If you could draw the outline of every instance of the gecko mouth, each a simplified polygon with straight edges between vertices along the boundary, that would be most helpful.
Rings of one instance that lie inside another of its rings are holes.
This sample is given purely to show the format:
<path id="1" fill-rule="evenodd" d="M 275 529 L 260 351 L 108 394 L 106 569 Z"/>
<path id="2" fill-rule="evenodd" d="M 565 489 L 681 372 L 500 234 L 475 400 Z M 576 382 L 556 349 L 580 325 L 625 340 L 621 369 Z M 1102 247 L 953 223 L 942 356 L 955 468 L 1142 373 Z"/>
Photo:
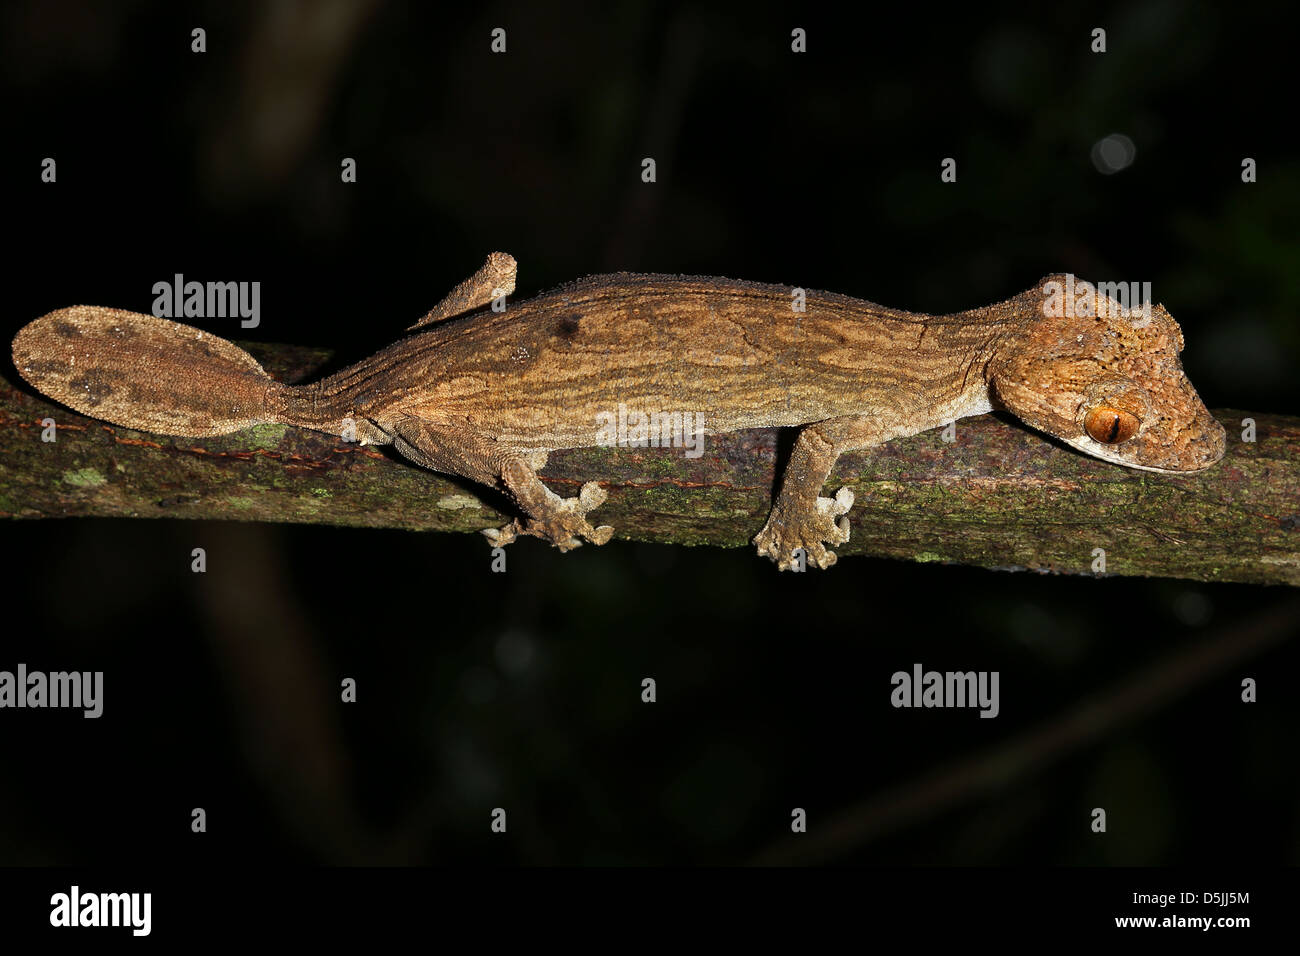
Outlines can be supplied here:
<path id="1" fill-rule="evenodd" d="M 1075 439 L 1065 439 L 1066 443 L 1091 457 L 1132 469 L 1165 474 L 1194 474 L 1211 468 L 1222 459 L 1226 447 L 1221 428 L 1218 442 L 1210 440 L 1209 447 L 1201 450 L 1201 454 L 1195 460 L 1196 464 L 1174 467 L 1168 467 L 1161 464 L 1147 464 L 1120 453 L 1123 446 L 1109 446 L 1085 436 Z"/>

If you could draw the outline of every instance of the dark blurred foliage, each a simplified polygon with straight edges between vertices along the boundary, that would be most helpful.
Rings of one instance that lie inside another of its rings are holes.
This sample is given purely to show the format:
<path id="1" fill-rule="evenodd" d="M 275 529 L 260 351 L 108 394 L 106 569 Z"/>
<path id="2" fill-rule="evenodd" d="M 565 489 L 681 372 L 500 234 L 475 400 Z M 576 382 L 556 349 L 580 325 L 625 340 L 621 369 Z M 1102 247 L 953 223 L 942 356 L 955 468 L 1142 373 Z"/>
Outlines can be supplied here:
<path id="1" fill-rule="evenodd" d="M 263 282 L 261 340 L 332 346 L 349 361 L 389 342 L 497 248 L 518 257 L 521 297 L 589 272 L 619 270 L 719 274 L 833 290 L 921 312 L 961 310 L 1011 296 L 1051 271 L 1148 281 L 1186 331 L 1185 366 L 1210 406 L 1295 413 L 1300 392 L 1300 180 L 1290 88 L 1297 15 L 1292 5 L 1141 2 L 809 12 L 803 5 L 527 4 L 175 3 L 18 0 L 0 10 L 6 144 L 2 160 L 8 249 L 6 335 L 50 309 L 83 302 L 150 311 L 152 283 L 173 276 Z M 958 792 L 931 808 L 914 782 L 1013 742 L 1133 675 L 1162 673 L 1204 639 L 1228 643 L 1290 594 L 1280 589 L 1003 573 L 851 558 L 828 573 L 780 576 L 751 552 L 614 544 L 563 556 L 529 540 L 510 549 L 508 574 L 491 575 L 482 539 L 376 531 L 118 520 L 8 524 L 3 667 L 104 669 L 107 686 L 103 719 L 27 711 L 0 714 L 0 861 L 746 862 L 783 838 L 794 806 L 807 808 L 812 832 L 836 815 L 862 823 L 891 792 L 908 811 L 834 847 L 833 861 L 917 863 L 1294 863 L 1300 860 L 1294 642 L 1197 679 L 1179 699 Z M 1002 716 L 891 709 L 889 675 L 918 661 L 931 668 L 1001 670 Z M 1133 166 L 1107 177 L 1088 158 L 1095 142 L 1115 132 L 1137 145 Z M 42 157 L 57 158 L 58 186 L 37 181 Z M 359 703 L 338 703 L 340 679 L 358 679 Z M 489 812 L 507 808 L 509 835 L 489 834 Z M 1238 701 L 1244 676 L 1260 680 L 1260 703 Z M 189 833 L 191 807 L 209 813 L 208 836 Z M 359 183 L 339 183 L 341 158 L 357 158 Z M 1089 832 L 1089 811 L 1108 808 L 1109 833 Z M 1092 27 L 1108 29 L 1108 53 L 1088 52 Z M 958 184 L 938 182 L 944 156 L 958 159 Z M 792 27 L 808 29 L 808 54 L 789 52 Z M 192 547 L 208 549 L 208 574 L 189 572 Z M 640 182 L 641 157 L 657 158 L 658 183 Z M 488 52 L 494 26 L 507 28 L 507 54 Z M 208 53 L 190 53 L 192 27 L 207 28 Z M 1258 160 L 1258 183 L 1241 184 L 1244 156 Z M 658 680 L 658 703 L 639 701 L 645 676 Z"/>

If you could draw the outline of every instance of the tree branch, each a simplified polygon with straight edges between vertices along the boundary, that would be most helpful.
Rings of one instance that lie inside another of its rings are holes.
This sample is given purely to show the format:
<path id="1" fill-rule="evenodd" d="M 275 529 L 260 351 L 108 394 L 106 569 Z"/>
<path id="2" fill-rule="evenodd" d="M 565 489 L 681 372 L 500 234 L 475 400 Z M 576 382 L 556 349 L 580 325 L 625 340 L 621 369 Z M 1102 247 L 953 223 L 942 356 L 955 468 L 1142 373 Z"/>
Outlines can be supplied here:
<path id="1" fill-rule="evenodd" d="M 1222 410 L 1215 413 L 1230 434 L 1228 455 L 1204 473 L 1184 476 L 1143 473 L 1096 461 L 994 415 L 958 421 L 955 443 L 944 443 L 939 430 L 891 442 L 880 450 L 842 455 L 827 487 L 849 486 L 857 495 L 851 541 L 836 552 L 1042 571 L 1093 574 L 1094 549 L 1104 549 L 1107 574 L 1300 585 L 1300 418 Z M 136 432 L 83 417 L 13 384 L 13 375 L 0 386 L 0 517 L 100 516 L 226 519 L 467 532 L 505 523 L 509 506 L 502 496 L 407 465 L 389 450 L 344 443 L 335 437 L 275 424 L 218 438 L 186 440 Z M 609 500 L 595 515 L 625 539 L 729 547 L 746 546 L 767 518 L 778 462 L 775 428 L 709 436 L 703 457 L 688 460 L 679 449 L 594 448 L 555 452 L 542 476 L 558 494 L 575 494 L 584 480 L 598 480 L 609 492 Z M 307 379 L 328 360 L 328 352 L 297 347 L 244 344 L 277 379 Z M 1256 420 L 1257 441 L 1241 442 L 1242 418 Z M 56 421 L 57 442 L 43 443 L 41 421 Z"/>

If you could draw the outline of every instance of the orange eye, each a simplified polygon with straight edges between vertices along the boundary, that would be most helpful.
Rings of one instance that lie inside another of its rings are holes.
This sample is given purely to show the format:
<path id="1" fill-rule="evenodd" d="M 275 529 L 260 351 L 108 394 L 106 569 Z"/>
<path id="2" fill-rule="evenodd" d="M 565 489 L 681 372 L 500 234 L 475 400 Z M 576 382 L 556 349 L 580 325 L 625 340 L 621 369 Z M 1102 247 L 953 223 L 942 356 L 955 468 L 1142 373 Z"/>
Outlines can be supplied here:
<path id="1" fill-rule="evenodd" d="M 1128 441 L 1136 435 L 1142 423 L 1137 417 L 1128 411 L 1107 406 L 1099 406 L 1088 410 L 1084 422 L 1085 432 L 1096 442 L 1113 445 Z"/>

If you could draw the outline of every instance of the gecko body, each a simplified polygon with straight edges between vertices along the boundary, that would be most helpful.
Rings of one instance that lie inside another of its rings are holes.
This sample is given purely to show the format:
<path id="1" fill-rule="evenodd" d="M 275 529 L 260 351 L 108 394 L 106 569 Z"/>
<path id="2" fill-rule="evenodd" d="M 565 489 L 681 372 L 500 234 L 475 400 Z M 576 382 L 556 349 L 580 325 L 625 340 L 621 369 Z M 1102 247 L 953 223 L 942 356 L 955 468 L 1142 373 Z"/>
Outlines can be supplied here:
<path id="1" fill-rule="evenodd" d="M 837 294 L 809 291 L 800 299 L 790 287 L 714 278 L 619 273 L 586 278 L 497 311 L 515 285 L 515 260 L 496 254 L 414 327 L 416 333 L 332 376 L 298 387 L 274 381 L 238 346 L 187 325 L 114 309 L 81 306 L 55 311 L 22 328 L 12 343 L 15 366 L 36 389 L 86 415 L 141 430 L 181 436 L 218 435 L 270 421 L 310 428 L 370 443 L 389 444 L 418 465 L 506 490 L 521 509 L 520 518 L 484 533 L 497 545 L 534 534 L 563 549 L 610 540 L 612 527 L 591 525 L 586 516 L 606 498 L 598 483 L 587 481 L 576 498 L 559 498 L 537 476 L 551 450 L 605 444 L 603 425 L 616 407 L 687 416 L 711 433 L 770 426 L 801 426 L 768 521 L 753 541 L 783 569 L 794 566 L 800 548 L 818 568 L 835 563 L 834 545 L 848 540 L 852 492 L 820 496 L 835 459 L 845 450 L 871 447 L 997 407 L 1103 461 L 1151 471 L 1187 472 L 1209 467 L 1222 457 L 1226 438 L 1181 370 L 1181 329 L 1159 304 L 1137 319 L 1109 297 L 1095 294 L 1063 317 L 1051 314 L 1050 276 L 1016 299 L 943 317 L 908 313 Z"/>

